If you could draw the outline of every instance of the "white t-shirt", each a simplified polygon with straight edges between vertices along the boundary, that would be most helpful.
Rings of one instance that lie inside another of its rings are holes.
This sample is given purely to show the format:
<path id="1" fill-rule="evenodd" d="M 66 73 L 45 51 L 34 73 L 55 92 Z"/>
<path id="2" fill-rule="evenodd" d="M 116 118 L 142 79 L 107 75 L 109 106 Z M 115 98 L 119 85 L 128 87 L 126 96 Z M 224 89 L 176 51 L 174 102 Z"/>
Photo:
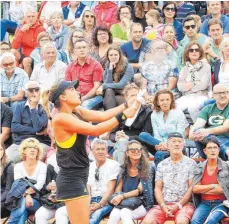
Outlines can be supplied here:
<path id="1" fill-rule="evenodd" d="M 119 173 L 120 167 L 119 169 L 120 165 L 117 161 L 109 159 L 106 159 L 106 161 L 99 169 L 99 181 L 96 181 L 95 178 L 95 172 L 97 168 L 96 163 L 95 161 L 90 164 L 89 174 L 88 181 L 88 185 L 90 185 L 91 189 L 91 197 L 103 196 L 106 192 L 107 190 L 108 182 L 111 180 L 117 179 L 117 177 Z"/>
<path id="2" fill-rule="evenodd" d="M 229 90 L 229 64 L 227 63 L 224 69 L 224 71 L 222 71 L 222 64 L 221 64 L 219 73 L 218 78 L 218 79 L 220 83 L 224 83 L 224 86 L 225 84 L 228 88 Z"/>
<path id="3" fill-rule="evenodd" d="M 36 189 L 41 190 L 41 189 L 45 183 L 46 179 L 47 169 L 47 165 L 44 163 L 40 161 L 38 161 L 37 165 L 33 174 L 30 176 L 26 173 L 25 166 L 24 168 L 23 162 L 17 163 L 14 167 L 14 180 L 19 179 L 24 177 L 28 177 L 30 179 L 36 180 L 37 182 L 34 186 Z"/>

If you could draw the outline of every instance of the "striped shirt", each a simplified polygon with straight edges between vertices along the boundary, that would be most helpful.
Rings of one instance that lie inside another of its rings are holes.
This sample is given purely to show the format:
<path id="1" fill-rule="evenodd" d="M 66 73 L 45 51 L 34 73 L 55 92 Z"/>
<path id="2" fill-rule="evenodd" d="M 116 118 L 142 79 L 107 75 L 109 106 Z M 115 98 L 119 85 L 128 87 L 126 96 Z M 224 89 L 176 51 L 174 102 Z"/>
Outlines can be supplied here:
<path id="1" fill-rule="evenodd" d="M 1 96 L 4 97 L 12 97 L 18 94 L 19 91 L 25 91 L 25 86 L 29 79 L 28 75 L 24 70 L 17 67 L 16 67 L 13 74 L 9 80 L 4 69 L 0 68 L 1 86 Z"/>
<path id="2" fill-rule="evenodd" d="M 176 19 L 177 20 L 182 23 L 183 19 L 188 16 L 191 15 L 196 14 L 194 6 L 190 3 L 186 3 L 186 2 L 181 5 L 176 7 L 178 8 Z"/>

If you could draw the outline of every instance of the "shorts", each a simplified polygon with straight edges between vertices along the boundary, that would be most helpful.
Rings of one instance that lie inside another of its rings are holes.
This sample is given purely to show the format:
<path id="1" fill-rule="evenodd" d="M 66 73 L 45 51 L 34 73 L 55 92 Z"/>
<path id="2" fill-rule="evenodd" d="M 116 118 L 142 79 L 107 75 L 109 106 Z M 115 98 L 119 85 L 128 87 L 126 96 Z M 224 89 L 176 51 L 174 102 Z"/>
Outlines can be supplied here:
<path id="1" fill-rule="evenodd" d="M 157 205 L 152 208 L 147 214 L 145 217 L 145 219 L 148 219 L 156 221 L 158 224 L 162 224 L 168 220 L 173 220 L 173 221 L 180 217 L 185 217 L 191 220 L 195 209 L 194 208 L 191 204 L 188 204 L 184 206 L 183 205 L 182 209 L 177 211 L 174 215 L 174 217 L 166 217 L 166 215 L 162 209 L 161 206 Z M 166 203 L 166 205 L 173 205 L 176 203 Z"/>
<path id="2" fill-rule="evenodd" d="M 57 201 L 65 201 L 83 197 L 85 197 L 89 196 L 88 189 L 87 191 L 88 172 L 88 168 L 83 168 L 65 169 L 61 168 L 58 174 L 56 182 L 57 188 L 57 196 L 56 194 Z"/>

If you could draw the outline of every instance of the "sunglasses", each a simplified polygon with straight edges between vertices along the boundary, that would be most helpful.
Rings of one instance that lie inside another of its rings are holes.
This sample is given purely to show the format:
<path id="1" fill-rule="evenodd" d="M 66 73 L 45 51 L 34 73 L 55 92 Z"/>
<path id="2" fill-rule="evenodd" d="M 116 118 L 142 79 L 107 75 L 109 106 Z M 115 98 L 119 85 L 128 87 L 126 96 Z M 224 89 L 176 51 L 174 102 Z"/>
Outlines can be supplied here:
<path id="1" fill-rule="evenodd" d="M 95 180 L 98 181 L 99 181 L 99 168 L 96 168 L 95 173 Z"/>
<path id="2" fill-rule="evenodd" d="M 12 63 L 7 63 L 1 64 L 5 67 L 12 66 L 14 65 L 14 62 L 10 62 Z"/>
<path id="3" fill-rule="evenodd" d="M 187 51 L 194 53 L 192 52 L 200 52 L 200 49 L 199 48 L 195 48 L 195 49 L 192 48 Z"/>
<path id="4" fill-rule="evenodd" d="M 37 92 L 41 89 L 38 87 L 34 88 L 28 88 L 27 90 L 31 93 L 35 92 L 33 91 Z"/>
<path id="5" fill-rule="evenodd" d="M 188 25 L 183 27 L 185 27 L 185 29 L 189 30 L 190 28 L 195 29 L 196 25 Z"/>
<path id="6" fill-rule="evenodd" d="M 90 18 L 88 17 L 93 18 L 94 18 L 94 15 L 85 15 L 86 18 Z"/>
<path id="7" fill-rule="evenodd" d="M 142 150 L 142 148 L 128 148 L 128 151 L 130 151 L 134 153 L 138 152 L 139 154 Z"/>
<path id="8" fill-rule="evenodd" d="M 168 13 L 168 11 L 175 12 L 175 8 L 166 7 L 165 9 Z"/>

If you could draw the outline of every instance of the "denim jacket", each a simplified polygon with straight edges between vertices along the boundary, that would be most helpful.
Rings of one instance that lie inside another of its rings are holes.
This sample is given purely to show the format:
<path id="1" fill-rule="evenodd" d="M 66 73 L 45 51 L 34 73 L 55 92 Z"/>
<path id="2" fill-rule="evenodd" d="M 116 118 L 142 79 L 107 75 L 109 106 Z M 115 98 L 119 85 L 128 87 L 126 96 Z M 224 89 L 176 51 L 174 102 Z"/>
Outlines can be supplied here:
<path id="1" fill-rule="evenodd" d="M 143 201 L 144 207 L 148 210 L 152 208 L 154 204 L 154 195 L 155 177 L 155 170 L 154 166 L 151 165 L 153 164 L 149 164 L 150 166 L 149 177 L 147 178 L 141 178 L 140 180 L 142 184 L 143 188 Z M 117 186 L 122 176 L 122 178 L 126 176 L 127 176 L 127 169 L 124 168 L 124 166 L 121 166 L 121 169 L 119 174 L 117 178 L 117 181 L 116 186 Z"/>
<path id="2" fill-rule="evenodd" d="M 5 205 L 7 209 L 11 211 L 20 207 L 19 199 L 23 196 L 26 190 L 29 186 L 27 182 L 22 179 L 24 178 L 21 178 L 14 181 L 11 187 L 11 189 L 8 193 L 6 197 Z M 30 181 L 30 182 L 35 184 L 36 182 L 37 181 L 31 180 Z"/>
<path id="3" fill-rule="evenodd" d="M 229 199 L 229 163 L 224 161 L 219 158 L 218 159 L 218 170 L 217 179 L 219 184 L 223 190 L 224 194 L 227 199 Z M 198 165 L 196 169 L 194 171 L 193 186 L 194 186 L 200 182 L 202 178 L 207 164 L 207 160 L 199 164 Z M 197 194 L 194 194 L 194 202 L 198 202 L 195 200 L 198 200 L 198 196 L 201 196 Z"/>

